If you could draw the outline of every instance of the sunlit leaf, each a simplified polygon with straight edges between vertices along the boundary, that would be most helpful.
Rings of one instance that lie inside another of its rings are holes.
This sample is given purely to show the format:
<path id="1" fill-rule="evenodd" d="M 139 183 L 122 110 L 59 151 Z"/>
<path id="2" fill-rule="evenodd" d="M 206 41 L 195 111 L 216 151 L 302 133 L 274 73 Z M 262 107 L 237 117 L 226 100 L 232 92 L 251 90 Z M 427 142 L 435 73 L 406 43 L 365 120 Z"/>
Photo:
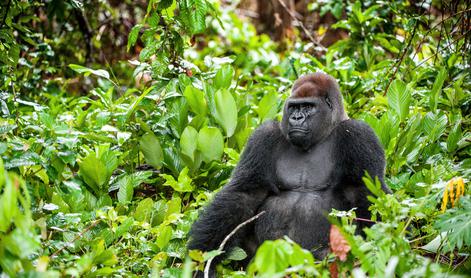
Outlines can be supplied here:
<path id="1" fill-rule="evenodd" d="M 215 114 L 214 116 L 216 120 L 223 128 L 225 132 L 227 137 L 231 137 L 234 133 L 235 129 L 237 125 L 237 107 L 234 98 L 231 93 L 225 90 L 215 92 Z"/>
<path id="2" fill-rule="evenodd" d="M 224 142 L 223 137 L 219 129 L 212 127 L 204 127 L 199 131 L 197 140 L 198 144 L 197 145 L 197 149 L 202 153 L 203 161 L 208 162 L 219 159 L 223 155 Z"/>
<path id="3" fill-rule="evenodd" d="M 141 138 L 139 142 L 139 145 L 140 149 L 144 155 L 144 157 L 147 163 L 158 169 L 162 166 L 163 156 L 162 147 L 161 149 L 160 143 L 157 137 L 152 133 L 145 133 Z"/>
<path id="4" fill-rule="evenodd" d="M 409 108 L 411 100 L 411 92 L 410 90 L 403 81 L 396 79 L 391 84 L 387 92 L 388 102 L 389 107 L 393 109 L 397 114 L 400 118 L 401 121 L 405 120 L 409 113 Z"/>

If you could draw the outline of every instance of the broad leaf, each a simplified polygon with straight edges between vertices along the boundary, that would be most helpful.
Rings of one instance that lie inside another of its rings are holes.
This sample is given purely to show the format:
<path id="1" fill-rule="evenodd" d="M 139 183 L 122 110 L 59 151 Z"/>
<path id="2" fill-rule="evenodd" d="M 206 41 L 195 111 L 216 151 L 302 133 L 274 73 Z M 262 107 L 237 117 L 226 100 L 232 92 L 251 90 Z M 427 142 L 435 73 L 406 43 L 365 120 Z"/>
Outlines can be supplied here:
<path id="1" fill-rule="evenodd" d="M 436 78 L 431 91 L 430 94 L 430 107 L 432 108 L 432 112 L 435 112 L 437 108 L 439 96 L 443 86 L 445 80 L 447 76 L 447 72 L 445 68 L 441 68 L 441 69 Z"/>
<path id="2" fill-rule="evenodd" d="M 272 91 L 268 93 L 263 97 L 259 103 L 257 110 L 261 123 L 262 122 L 266 121 L 266 120 L 274 118 L 278 110 L 278 99 L 279 97 L 277 93 Z"/>
<path id="3" fill-rule="evenodd" d="M 442 136 L 445 130 L 447 123 L 447 119 L 446 115 L 442 114 L 435 114 L 431 112 L 427 113 L 423 121 L 423 128 L 427 135 L 430 142 L 434 142 L 441 136 Z"/>
<path id="4" fill-rule="evenodd" d="M 388 103 L 389 107 L 393 109 L 397 114 L 399 116 L 401 121 L 405 120 L 409 113 L 409 108 L 411 100 L 411 92 L 410 90 L 403 81 L 396 79 L 391 84 L 387 93 Z"/>
<path id="5" fill-rule="evenodd" d="M 157 137 L 152 133 L 146 133 L 146 134 L 142 136 L 139 142 L 140 148 L 140 149 L 144 155 L 144 157 L 147 163 L 154 167 L 158 169 L 162 166 L 163 156 L 162 147 L 161 149 L 160 143 Z"/>
<path id="6" fill-rule="evenodd" d="M 118 195 L 117 193 L 118 201 L 121 203 L 127 203 L 131 201 L 134 193 L 134 189 L 131 179 L 127 178 L 123 180 L 126 182 L 122 182 L 119 188 Z"/>
<path id="7" fill-rule="evenodd" d="M 225 64 L 218 70 L 215 76 L 214 81 L 214 87 L 217 89 L 227 89 L 230 87 L 232 79 L 234 74 L 234 70 L 230 64 Z"/>
<path id="8" fill-rule="evenodd" d="M 197 146 L 197 142 L 198 132 L 191 126 L 187 126 L 183 132 L 180 139 L 180 144 L 181 152 L 188 157 L 193 161 L 194 161 L 194 157 Z"/>
<path id="9" fill-rule="evenodd" d="M 207 105 L 204 97 L 204 93 L 200 90 L 190 85 L 185 88 L 184 95 L 192 111 L 197 114 L 201 115 L 205 115 L 207 112 Z"/>
<path id="10" fill-rule="evenodd" d="M 224 143 L 223 137 L 219 129 L 212 127 L 203 127 L 199 132 L 197 140 L 197 148 L 202 154 L 203 161 L 208 162 L 220 159 L 223 153 Z"/>
<path id="11" fill-rule="evenodd" d="M 215 93 L 215 112 L 214 116 L 216 120 L 223 128 L 225 132 L 227 137 L 231 137 L 233 135 L 237 125 L 237 108 L 236 103 L 231 93 L 226 90 L 220 90 Z"/>
<path id="12" fill-rule="evenodd" d="M 79 166 L 79 174 L 88 186 L 93 189 L 95 193 L 99 193 L 103 184 L 107 181 L 107 170 L 105 165 L 100 159 L 96 157 L 95 153 L 91 153 L 82 160 L 78 162 Z"/>

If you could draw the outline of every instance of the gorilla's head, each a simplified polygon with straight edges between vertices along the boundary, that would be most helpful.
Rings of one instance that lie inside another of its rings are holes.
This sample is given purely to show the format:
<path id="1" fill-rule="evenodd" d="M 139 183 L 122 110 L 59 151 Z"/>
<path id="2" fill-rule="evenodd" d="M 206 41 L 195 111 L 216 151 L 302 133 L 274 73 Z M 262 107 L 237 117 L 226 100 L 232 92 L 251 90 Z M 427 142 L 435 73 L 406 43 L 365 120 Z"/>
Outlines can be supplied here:
<path id="1" fill-rule="evenodd" d="M 307 150 L 327 137 L 338 123 L 348 118 L 344 110 L 341 96 L 338 85 L 334 78 L 324 73 L 314 73 L 299 78 L 294 84 L 291 95 L 285 103 L 282 124 L 282 131 L 290 143 L 302 149 Z"/>

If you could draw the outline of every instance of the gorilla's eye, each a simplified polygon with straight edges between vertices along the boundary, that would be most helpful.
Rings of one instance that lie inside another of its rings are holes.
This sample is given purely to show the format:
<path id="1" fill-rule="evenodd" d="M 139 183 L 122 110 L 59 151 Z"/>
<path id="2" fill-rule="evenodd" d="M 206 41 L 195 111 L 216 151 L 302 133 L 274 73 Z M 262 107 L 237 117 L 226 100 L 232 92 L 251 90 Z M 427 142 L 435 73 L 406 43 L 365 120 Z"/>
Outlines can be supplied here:
<path id="1" fill-rule="evenodd" d="M 331 101 L 329 97 L 326 97 L 325 100 L 330 109 L 332 109 L 332 105 Z"/>

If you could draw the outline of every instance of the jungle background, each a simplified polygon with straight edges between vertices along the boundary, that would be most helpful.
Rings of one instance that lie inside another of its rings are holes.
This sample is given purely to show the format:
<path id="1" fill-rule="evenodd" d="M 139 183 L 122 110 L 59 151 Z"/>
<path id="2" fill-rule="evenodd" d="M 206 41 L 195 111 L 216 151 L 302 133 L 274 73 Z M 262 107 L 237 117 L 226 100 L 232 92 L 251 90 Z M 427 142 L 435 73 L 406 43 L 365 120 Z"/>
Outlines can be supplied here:
<path id="1" fill-rule="evenodd" d="M 103 276 L 126 277 L 191 277 L 219 252 L 186 251 L 189 230 L 199 211 L 227 181 L 251 132 L 265 120 L 281 118 L 281 108 L 295 79 L 306 73 L 324 71 L 339 80 L 348 116 L 367 122 L 379 137 L 387 156 L 386 182 L 395 194 L 387 195 L 380 191 L 376 182 L 364 177 L 369 190 L 374 224 L 363 236 L 355 234 L 355 213 L 333 211 L 329 217 L 342 236 L 331 242 L 334 252 L 321 262 L 287 238 L 263 243 L 247 270 L 238 268 L 236 263 L 247 256 L 242 249 L 232 249 L 216 270 L 226 277 L 438 277 L 469 276 L 471 272 L 471 201 L 469 184 L 471 177 L 471 5 L 469 1 L 403 0 L 381 1 L 329 0 L 243 0 L 239 1 L 185 0 L 116 1 L 112 0 L 1 0 L 0 8 L 0 277 L 88 277 Z"/>

